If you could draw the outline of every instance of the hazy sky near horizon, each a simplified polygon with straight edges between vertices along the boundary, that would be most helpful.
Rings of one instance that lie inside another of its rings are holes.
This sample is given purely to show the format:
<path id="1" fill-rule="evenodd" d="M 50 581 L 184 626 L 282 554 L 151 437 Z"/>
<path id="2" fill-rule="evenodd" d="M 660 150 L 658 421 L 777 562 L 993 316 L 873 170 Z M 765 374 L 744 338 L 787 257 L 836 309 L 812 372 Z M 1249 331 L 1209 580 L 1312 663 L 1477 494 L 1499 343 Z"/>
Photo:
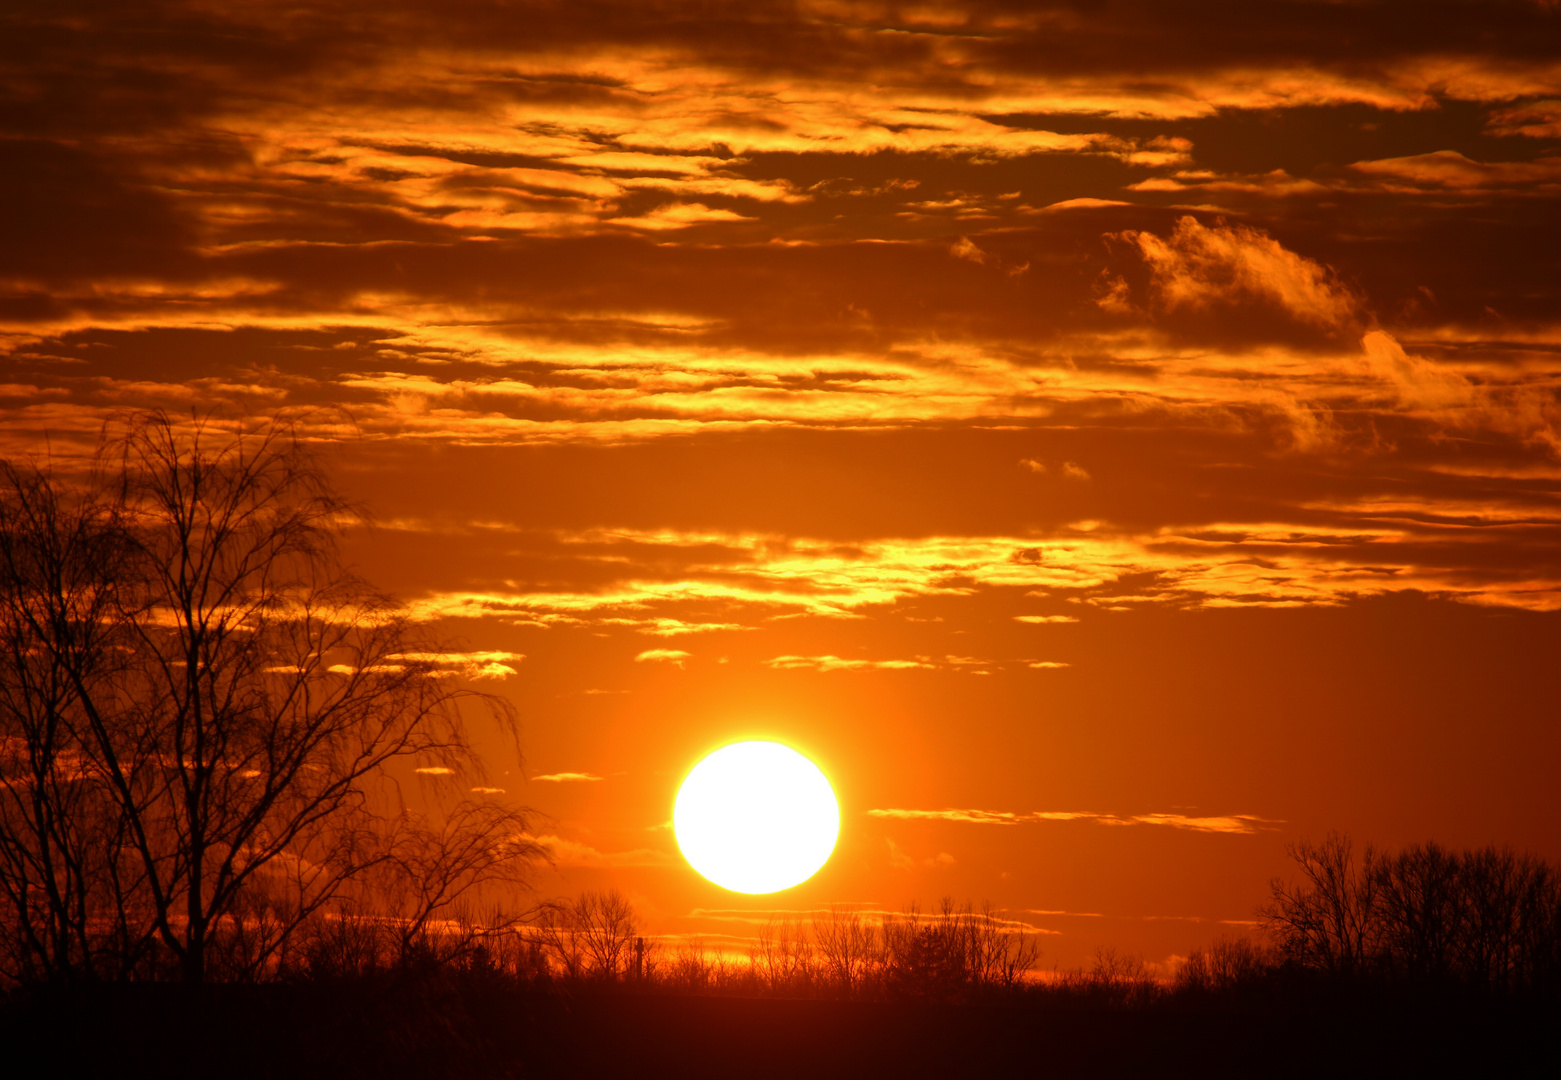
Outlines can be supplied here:
<path id="1" fill-rule="evenodd" d="M 1561 857 L 1557 659 L 1561 628 L 1561 10 L 1554 2 L 552 3 L 399 0 L 387 3 L 10 3 L 0 17 L 0 455 L 73 455 L 125 408 L 297 416 L 339 485 L 375 514 L 346 547 L 361 570 L 471 652 L 471 670 L 520 707 L 524 768 L 496 740 L 482 794 L 535 807 L 557 859 L 540 892 L 621 885 L 660 933 L 741 936 L 772 909 L 986 897 L 1043 935 L 1048 966 L 1110 943 L 1159 961 L 1250 920 L 1290 841 L 1343 828 L 1364 842 L 1502 843 Z M 683 865 L 666 825 L 677 780 L 704 752 L 745 736 L 785 740 L 819 762 L 842 798 L 843 836 L 833 861 L 808 885 L 765 899 L 725 894 Z"/>

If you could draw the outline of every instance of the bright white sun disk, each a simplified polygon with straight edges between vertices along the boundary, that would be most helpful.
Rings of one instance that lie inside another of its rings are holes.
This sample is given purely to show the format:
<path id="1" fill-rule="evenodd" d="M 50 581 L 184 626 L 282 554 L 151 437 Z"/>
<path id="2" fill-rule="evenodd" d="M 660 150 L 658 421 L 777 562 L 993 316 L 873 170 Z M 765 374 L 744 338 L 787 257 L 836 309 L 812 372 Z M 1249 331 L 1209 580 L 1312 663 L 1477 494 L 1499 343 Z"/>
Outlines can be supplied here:
<path id="1" fill-rule="evenodd" d="M 754 894 L 772 893 L 802 883 L 823 867 L 833 850 L 839 833 L 839 807 L 829 782 L 811 761 L 780 743 L 757 741 L 732 744 L 712 753 L 697 764 L 679 788 L 672 821 L 678 844 L 688 862 L 707 879 L 732 891 Z"/>

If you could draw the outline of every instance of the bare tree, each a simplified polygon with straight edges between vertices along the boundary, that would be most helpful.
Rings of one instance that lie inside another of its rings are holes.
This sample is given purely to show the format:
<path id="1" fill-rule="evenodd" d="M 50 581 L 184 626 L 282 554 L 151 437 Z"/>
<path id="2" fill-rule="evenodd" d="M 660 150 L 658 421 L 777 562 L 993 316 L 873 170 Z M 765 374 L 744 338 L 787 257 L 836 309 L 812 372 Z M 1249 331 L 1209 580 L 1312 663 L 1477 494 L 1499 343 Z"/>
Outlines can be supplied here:
<path id="1" fill-rule="evenodd" d="M 1552 865 L 1529 855 L 1518 854 L 1506 848 L 1488 847 L 1461 855 L 1460 897 L 1462 906 L 1461 933 L 1451 945 L 1457 972 L 1476 985 L 1502 995 L 1519 991 L 1554 991 L 1561 983 L 1561 877 Z"/>
<path id="2" fill-rule="evenodd" d="M 1434 843 L 1416 844 L 1378 862 L 1376 870 L 1378 900 L 1382 925 L 1379 935 L 1384 961 L 1402 967 L 1403 973 L 1414 978 L 1438 980 L 1449 978 L 1453 970 L 1455 944 L 1463 932 L 1463 876 L 1460 858 Z"/>
<path id="3" fill-rule="evenodd" d="M 973 982 L 980 986 L 1010 989 L 1019 984 L 1040 958 L 1040 946 L 1027 932 L 1030 928 L 1000 918 L 990 902 L 984 902 L 979 913 L 973 912 L 967 903 L 962 913 L 968 958 L 967 967 Z"/>
<path id="4" fill-rule="evenodd" d="M 1097 947 L 1092 968 L 1080 982 L 1086 992 L 1102 997 L 1113 1004 L 1124 1005 L 1141 1005 L 1153 999 L 1159 988 L 1140 955 L 1119 953 L 1114 947 Z"/>
<path id="5" fill-rule="evenodd" d="M 577 898 L 573 906 L 573 925 L 582 942 L 588 973 L 602 979 L 615 980 L 626 970 L 634 941 L 638 937 L 639 920 L 628 898 L 618 889 L 612 888 L 604 891 L 586 891 Z"/>
<path id="6" fill-rule="evenodd" d="M 464 916 L 472 895 L 496 884 L 521 885 L 533 865 L 545 852 L 526 834 L 526 814 L 494 803 L 463 801 L 451 809 L 438 824 L 432 824 L 419 815 L 405 814 L 387 860 L 377 874 L 378 896 L 397 927 L 397 952 L 404 961 L 417 948 L 439 955 L 442 942 L 450 953 L 469 948 L 476 940 L 507 932 L 520 923 L 521 913 L 499 909 L 477 926 Z M 445 919 L 471 924 L 467 933 L 450 933 L 448 928 L 434 925 Z"/>
<path id="7" fill-rule="evenodd" d="M 385 597 L 345 572 L 334 539 L 350 508 L 330 488 L 288 423 L 226 433 L 198 420 L 181 426 L 159 413 L 125 421 L 78 494 L 67 497 L 45 472 L 11 469 L 2 532 L 36 541 L 11 544 L 6 580 L 4 697 L 21 705 L 8 709 L 7 752 L 6 792 L 28 794 L 4 820 L 6 836 L 52 860 L 25 872 L 52 877 L 66 893 L 86 870 L 61 873 L 59 829 L 40 792 L 60 806 L 79 777 L 108 807 L 115 854 L 108 867 L 127 958 L 157 939 L 192 983 L 206 979 L 210 941 L 242 908 L 246 891 L 291 891 L 283 926 L 257 941 L 263 954 L 281 948 L 292 928 L 324 909 L 367 870 L 398 856 L 386 833 L 398 814 L 384 782 L 387 765 L 410 758 L 457 774 L 476 765 L 465 738 L 460 703 L 474 697 L 438 663 L 445 651 Z M 446 838 L 456 846 L 435 860 L 452 888 L 536 855 L 518 848 L 486 864 L 471 846 L 470 815 Z M 62 925 L 83 920 L 62 897 L 50 918 Z M 21 758 L 56 784 L 23 781 Z M 446 889 L 430 898 L 434 911 L 448 901 Z"/>
<path id="8" fill-rule="evenodd" d="M 572 979 L 589 978 L 612 981 L 633 971 L 636 958 L 643 967 L 646 949 L 639 934 L 639 920 L 630 901 L 621 891 L 614 888 L 604 891 L 584 891 L 574 900 L 545 904 L 535 918 L 535 933 L 565 976 Z"/>
<path id="9" fill-rule="evenodd" d="M 1176 970 L 1173 986 L 1180 991 L 1223 993 L 1254 983 L 1268 975 L 1274 966 L 1273 960 L 1265 948 L 1246 937 L 1222 936 L 1205 948 L 1194 949 L 1183 964 Z"/>
<path id="10" fill-rule="evenodd" d="M 868 978 L 879 952 L 878 935 L 875 927 L 864 919 L 858 910 L 840 905 L 831 905 L 823 915 L 815 915 L 812 921 L 812 932 L 819 953 L 824 977 L 847 997 L 859 992 Z"/>
<path id="11" fill-rule="evenodd" d="M 1399 851 L 1379 855 L 1369 848 L 1357 864 L 1348 840 L 1332 833 L 1321 847 L 1303 843 L 1291 849 L 1307 880 L 1293 885 L 1275 881 L 1272 901 L 1262 913 L 1283 956 L 1302 967 L 1355 977 L 1460 983 L 1495 994 L 1542 991 L 1561 982 L 1561 878 L 1547 862 L 1494 847 L 1454 853 L 1432 843 L 1411 845 Z"/>
<path id="12" fill-rule="evenodd" d="M 805 928 L 799 923 L 789 918 L 776 919 L 772 916 L 763 926 L 750 952 L 750 961 L 758 981 L 771 992 L 804 992 L 813 982 L 816 964 L 815 953 Z"/>
<path id="13" fill-rule="evenodd" d="M 0 464 L 0 890 L 6 900 L 3 973 L 13 979 L 62 981 L 135 965 L 152 929 L 138 901 L 144 875 L 122 857 L 125 819 L 101 787 L 94 760 L 83 751 L 83 696 L 113 695 L 113 682 L 124 671 L 125 637 L 119 615 L 130 602 L 121 593 L 129 551 L 116 505 L 94 492 L 74 490 L 47 471 Z M 106 892 L 112 899 L 108 919 L 97 903 Z"/>
<path id="14" fill-rule="evenodd" d="M 1271 902 L 1260 911 L 1266 926 L 1286 956 L 1300 963 L 1333 973 L 1349 975 L 1364 971 L 1375 952 L 1379 910 L 1377 854 L 1368 844 L 1358 861 L 1349 837 L 1331 832 L 1319 846 L 1303 840 L 1286 848 L 1303 873 L 1306 882 L 1297 885 L 1276 879 L 1271 883 Z"/>

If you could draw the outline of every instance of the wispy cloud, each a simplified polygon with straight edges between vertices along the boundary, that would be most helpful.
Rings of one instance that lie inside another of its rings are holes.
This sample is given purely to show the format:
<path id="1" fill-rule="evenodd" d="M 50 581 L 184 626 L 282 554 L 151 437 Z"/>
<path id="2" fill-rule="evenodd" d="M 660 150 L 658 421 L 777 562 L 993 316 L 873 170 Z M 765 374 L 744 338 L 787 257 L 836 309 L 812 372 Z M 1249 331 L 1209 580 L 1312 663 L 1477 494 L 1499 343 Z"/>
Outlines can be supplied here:
<path id="1" fill-rule="evenodd" d="M 523 837 L 541 846 L 555 865 L 563 867 L 608 868 L 655 867 L 669 865 L 677 860 L 669 853 L 659 849 L 644 848 L 614 852 L 603 852 L 588 844 L 551 835 Z"/>
<path id="2" fill-rule="evenodd" d="M 566 553 L 576 557 L 582 573 L 620 575 L 592 591 L 435 592 L 408 605 L 413 617 L 497 618 L 540 627 L 621 625 L 607 620 L 679 619 L 678 611 L 716 606 L 748 620 L 778 613 L 845 619 L 913 599 L 968 596 L 1007 589 L 1106 606 L 1132 602 L 1211 607 L 1263 607 L 1342 603 L 1360 597 L 1414 589 L 1451 600 L 1549 610 L 1561 606 L 1561 576 L 1530 560 L 1492 566 L 1490 553 L 1508 548 L 1508 539 L 1492 529 L 1474 534 L 1452 522 L 1373 515 L 1368 504 L 1334 500 L 1323 521 L 1214 521 L 1133 532 L 1096 519 L 1077 521 L 1044 536 L 942 536 L 866 541 L 849 546 L 814 538 L 738 533 L 595 530 L 562 536 Z M 873 659 L 790 653 L 774 659 L 801 666 L 871 666 Z M 1017 621 L 1059 623 L 1072 615 L 1016 615 Z M 684 659 L 679 650 L 646 650 L 645 659 Z M 924 657 L 882 658 L 909 667 L 933 661 Z M 1554 508 L 1529 501 L 1528 512 L 1546 516 Z M 1491 514 L 1506 513 L 1502 500 L 1487 501 Z"/>
<path id="3" fill-rule="evenodd" d="M 525 660 L 524 654 L 497 650 L 464 652 L 419 652 L 394 654 L 387 658 L 393 661 L 407 661 L 435 666 L 436 670 L 457 674 L 469 679 L 504 679 L 517 673 L 513 665 Z"/>
<path id="4" fill-rule="evenodd" d="M 1160 826 L 1208 833 L 1249 834 L 1274 828 L 1284 821 L 1243 814 L 1212 816 L 1195 816 L 1171 813 L 1153 813 L 1127 816 L 1090 811 L 1040 811 L 1024 813 L 970 809 L 927 810 L 890 808 L 866 810 L 868 816 L 905 820 L 937 820 L 973 824 L 1013 825 L 1047 821 L 1085 821 L 1108 826 Z"/>
<path id="5" fill-rule="evenodd" d="M 652 662 L 666 662 L 682 668 L 683 662 L 692 656 L 686 651 L 670 649 L 653 649 L 643 651 L 634 657 L 635 663 Z"/>
<path id="6" fill-rule="evenodd" d="M 820 671 L 900 670 L 933 669 L 938 665 L 922 660 L 883 660 L 845 659 L 833 655 L 811 656 L 785 655 L 762 661 L 769 667 L 780 669 L 808 669 Z"/>
<path id="7" fill-rule="evenodd" d="M 1009 812 L 961 809 L 926 810 L 890 808 L 886 809 L 870 809 L 865 812 L 870 816 L 884 818 L 942 820 L 981 824 L 1016 824 L 1026 819 L 1025 815 Z"/>
<path id="8" fill-rule="evenodd" d="M 692 908 L 684 918 L 761 926 L 776 922 L 808 923 L 814 920 L 826 920 L 838 912 L 856 916 L 872 924 L 893 921 L 935 922 L 943 917 L 939 912 L 887 908 L 875 902 L 835 905 L 823 908 L 801 908 L 726 909 Z M 990 912 L 978 913 L 980 918 L 988 918 L 1001 929 L 1017 934 L 1058 935 L 1059 931 L 1034 926 L 1028 922 L 1010 917 L 1014 912 L 1007 909 L 997 909 Z"/>
<path id="9" fill-rule="evenodd" d="M 533 777 L 535 781 L 562 783 L 577 782 L 588 782 L 601 781 L 603 777 L 583 772 L 560 772 Z"/>

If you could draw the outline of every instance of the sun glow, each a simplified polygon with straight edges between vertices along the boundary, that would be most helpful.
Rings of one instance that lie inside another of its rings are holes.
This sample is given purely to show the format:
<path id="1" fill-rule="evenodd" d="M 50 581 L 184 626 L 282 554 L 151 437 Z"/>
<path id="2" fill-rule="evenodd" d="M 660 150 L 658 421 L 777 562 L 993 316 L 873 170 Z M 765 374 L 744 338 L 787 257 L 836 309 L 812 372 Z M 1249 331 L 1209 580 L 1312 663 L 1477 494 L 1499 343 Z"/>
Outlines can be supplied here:
<path id="1" fill-rule="evenodd" d="M 807 880 L 823 866 L 834 849 L 839 831 L 839 809 L 832 787 L 817 766 L 791 748 L 775 742 L 753 741 L 731 744 L 705 757 L 688 775 L 678 791 L 673 817 L 674 831 L 682 853 L 695 870 L 714 883 L 737 893 L 764 894 L 790 888 Z"/>

